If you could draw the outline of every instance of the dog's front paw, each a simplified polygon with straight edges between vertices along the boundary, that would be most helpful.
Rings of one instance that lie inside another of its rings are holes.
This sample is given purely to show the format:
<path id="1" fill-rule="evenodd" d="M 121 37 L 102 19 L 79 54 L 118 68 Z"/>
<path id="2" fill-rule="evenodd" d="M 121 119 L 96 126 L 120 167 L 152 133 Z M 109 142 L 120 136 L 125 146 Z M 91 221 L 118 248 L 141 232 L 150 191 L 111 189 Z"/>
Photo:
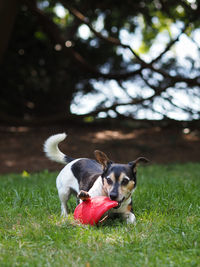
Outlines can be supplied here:
<path id="1" fill-rule="evenodd" d="M 83 190 L 82 190 L 78 193 L 77 197 L 83 201 L 87 200 L 89 197 L 90 199 L 90 197 L 89 193 Z"/>
<path id="2" fill-rule="evenodd" d="M 136 219 L 135 215 L 131 212 L 124 214 L 124 218 L 126 219 L 127 224 L 132 224 L 136 225 Z"/>

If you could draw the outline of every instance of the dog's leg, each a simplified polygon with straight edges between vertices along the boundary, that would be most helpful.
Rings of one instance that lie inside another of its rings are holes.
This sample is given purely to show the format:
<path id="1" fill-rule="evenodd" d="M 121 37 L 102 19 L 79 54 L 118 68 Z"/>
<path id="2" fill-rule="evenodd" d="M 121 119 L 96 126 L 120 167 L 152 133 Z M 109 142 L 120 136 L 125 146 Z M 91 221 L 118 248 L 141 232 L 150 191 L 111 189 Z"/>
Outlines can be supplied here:
<path id="1" fill-rule="evenodd" d="M 132 199 L 131 201 L 127 207 L 127 209 L 125 213 L 124 212 L 123 216 L 126 220 L 127 224 L 132 224 L 136 225 L 136 218 L 133 212 L 132 203 Z"/>
<path id="2" fill-rule="evenodd" d="M 67 218 L 68 213 L 67 212 L 67 202 L 70 196 L 70 192 L 71 190 L 70 188 L 66 188 L 63 192 L 63 190 L 59 192 L 59 196 L 61 204 L 61 216 Z"/>
<path id="3" fill-rule="evenodd" d="M 67 215 L 67 210 L 66 203 L 65 205 L 62 201 L 61 203 L 61 217 L 67 218 L 68 213 Z"/>
<path id="4" fill-rule="evenodd" d="M 82 190 L 78 193 L 77 197 L 83 201 L 87 200 L 89 197 L 90 199 L 90 197 L 89 193 L 83 190 Z"/>
<path id="5" fill-rule="evenodd" d="M 81 189 L 77 196 L 81 201 L 84 201 L 91 197 L 99 196 L 103 195 L 102 186 L 102 178 L 99 176 L 98 178 L 90 189 L 89 192 L 82 190 Z"/>
<path id="6" fill-rule="evenodd" d="M 126 220 L 127 224 L 132 224 L 136 225 L 136 219 L 135 215 L 131 212 L 128 212 L 123 214 L 123 218 Z"/>
<path id="7" fill-rule="evenodd" d="M 61 204 L 61 214 L 63 217 L 67 217 L 67 202 L 72 192 L 77 194 L 79 191 L 79 187 L 77 179 L 74 176 L 72 172 L 71 167 L 74 164 L 75 160 L 64 167 L 57 177 L 56 184 Z"/>

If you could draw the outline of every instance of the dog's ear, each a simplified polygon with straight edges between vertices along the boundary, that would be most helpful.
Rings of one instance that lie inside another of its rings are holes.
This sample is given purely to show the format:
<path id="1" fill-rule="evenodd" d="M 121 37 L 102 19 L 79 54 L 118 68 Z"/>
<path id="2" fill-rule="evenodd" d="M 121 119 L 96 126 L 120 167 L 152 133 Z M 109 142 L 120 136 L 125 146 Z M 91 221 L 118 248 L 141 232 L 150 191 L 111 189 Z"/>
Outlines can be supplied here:
<path id="1" fill-rule="evenodd" d="M 134 161 L 132 162 L 136 165 L 139 163 L 144 162 L 142 163 L 147 163 L 150 161 L 146 158 L 144 157 L 140 157 L 138 158 Z"/>
<path id="2" fill-rule="evenodd" d="M 109 162 L 110 163 L 111 162 L 105 153 L 101 151 L 97 150 L 95 150 L 94 153 L 96 159 L 102 166 L 104 171 L 107 167 Z"/>
<path id="3" fill-rule="evenodd" d="M 150 161 L 146 158 L 144 157 L 141 157 L 137 158 L 137 159 L 133 161 L 128 163 L 132 168 L 134 173 L 135 171 L 136 173 L 136 170 L 138 163 L 144 162 L 142 163 L 147 163 Z"/>

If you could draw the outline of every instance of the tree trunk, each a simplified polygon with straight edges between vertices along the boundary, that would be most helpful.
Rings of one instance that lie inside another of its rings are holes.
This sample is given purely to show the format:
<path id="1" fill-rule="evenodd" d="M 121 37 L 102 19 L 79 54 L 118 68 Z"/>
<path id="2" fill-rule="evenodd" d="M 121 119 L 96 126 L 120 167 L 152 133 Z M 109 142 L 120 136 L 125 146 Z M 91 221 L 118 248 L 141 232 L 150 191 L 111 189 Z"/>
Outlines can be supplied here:
<path id="1" fill-rule="evenodd" d="M 0 0 L 0 64 L 2 63 L 5 52 L 6 52 L 9 41 L 12 31 L 17 13 L 19 4 L 19 1 L 17 0 Z"/>

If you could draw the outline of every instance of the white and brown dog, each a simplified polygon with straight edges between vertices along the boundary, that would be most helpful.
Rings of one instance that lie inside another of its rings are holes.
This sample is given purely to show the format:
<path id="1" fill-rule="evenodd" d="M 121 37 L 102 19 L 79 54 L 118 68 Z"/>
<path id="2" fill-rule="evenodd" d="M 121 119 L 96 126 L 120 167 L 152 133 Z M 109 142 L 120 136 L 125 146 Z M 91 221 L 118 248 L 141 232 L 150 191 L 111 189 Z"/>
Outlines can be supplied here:
<path id="1" fill-rule="evenodd" d="M 44 145 L 44 150 L 48 158 L 60 163 L 67 164 L 61 171 L 58 176 L 56 182 L 58 193 L 61 203 L 61 215 L 67 217 L 67 202 L 71 193 L 75 193 L 79 199 L 84 200 L 89 197 L 100 196 L 108 196 L 110 199 L 118 202 L 118 206 L 112 209 L 110 213 L 121 215 L 126 219 L 127 223 L 135 223 L 135 216 L 132 211 L 132 194 L 136 187 L 136 167 L 139 162 L 148 162 L 147 158 L 141 157 L 127 164 L 118 164 L 111 162 L 103 152 L 97 150 L 94 152 L 96 160 L 85 158 L 74 159 L 62 153 L 58 148 L 58 144 L 66 138 L 66 133 L 61 134 L 57 134 L 52 136 L 47 139 Z"/>

